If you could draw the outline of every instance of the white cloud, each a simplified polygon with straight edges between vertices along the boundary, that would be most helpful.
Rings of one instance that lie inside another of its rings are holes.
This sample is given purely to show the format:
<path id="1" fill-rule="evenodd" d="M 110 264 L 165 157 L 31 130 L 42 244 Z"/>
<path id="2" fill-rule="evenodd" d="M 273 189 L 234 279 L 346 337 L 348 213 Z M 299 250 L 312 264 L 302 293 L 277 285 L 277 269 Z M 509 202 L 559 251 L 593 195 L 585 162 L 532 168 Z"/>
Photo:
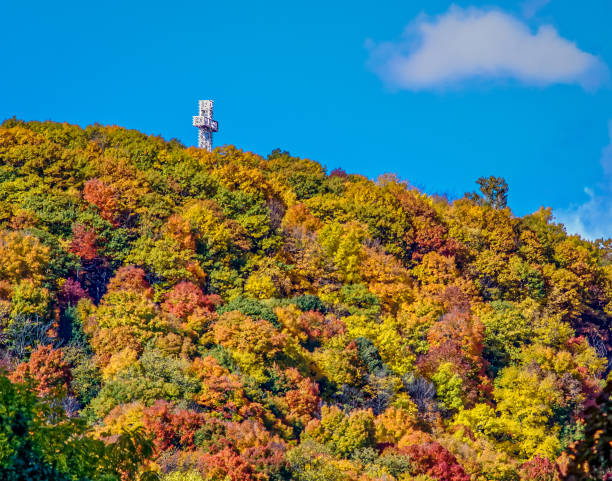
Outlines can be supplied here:
<path id="1" fill-rule="evenodd" d="M 587 202 L 556 211 L 555 216 L 558 221 L 565 224 L 567 232 L 578 234 L 587 239 L 607 238 L 612 237 L 612 120 L 608 124 L 609 129 L 610 143 L 602 150 L 601 163 L 603 170 L 603 180 L 597 189 L 587 188 L 583 189 L 589 198 Z"/>
<path id="2" fill-rule="evenodd" d="M 439 88 L 477 78 L 514 78 L 525 84 L 545 86 L 558 83 L 577 84 L 589 89 L 598 87 L 607 77 L 607 67 L 595 56 L 579 49 L 576 44 L 559 36 L 555 28 L 549 25 L 542 26 L 534 33 L 520 20 L 499 10 L 463 9 L 453 6 L 445 13 L 433 19 L 422 16 L 407 27 L 402 37 L 397 41 L 370 46 L 369 66 L 391 86 L 414 90 Z"/>

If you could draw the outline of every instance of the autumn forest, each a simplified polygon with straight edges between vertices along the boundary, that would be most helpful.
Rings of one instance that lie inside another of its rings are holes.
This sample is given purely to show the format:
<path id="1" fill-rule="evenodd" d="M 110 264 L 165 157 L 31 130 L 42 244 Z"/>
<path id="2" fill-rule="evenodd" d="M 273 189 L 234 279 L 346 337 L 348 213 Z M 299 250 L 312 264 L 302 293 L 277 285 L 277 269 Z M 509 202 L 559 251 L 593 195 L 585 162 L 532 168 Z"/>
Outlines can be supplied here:
<path id="1" fill-rule="evenodd" d="M 454 200 L 424 193 L 391 174 L 373 180 L 275 150 L 265 158 L 228 145 L 209 152 L 118 127 L 87 126 L 9 119 L 0 126 L 0 480 L 117 481 L 543 481 L 612 479 L 609 375 L 612 364 L 612 244 L 606 239 L 592 242 L 567 233 L 546 208 L 519 218 L 506 206 L 508 186 L 502 177 L 481 177 L 473 192 Z"/>

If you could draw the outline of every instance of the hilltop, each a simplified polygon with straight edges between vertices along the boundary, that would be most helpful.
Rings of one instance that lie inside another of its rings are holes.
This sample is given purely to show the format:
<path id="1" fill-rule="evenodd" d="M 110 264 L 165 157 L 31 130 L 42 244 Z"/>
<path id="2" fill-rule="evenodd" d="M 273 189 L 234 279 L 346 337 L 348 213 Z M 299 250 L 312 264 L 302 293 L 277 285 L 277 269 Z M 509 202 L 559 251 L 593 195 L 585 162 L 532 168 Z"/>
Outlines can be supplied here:
<path id="1" fill-rule="evenodd" d="M 3 383 L 3 402 L 27 413 L 41 430 L 52 418 L 39 416 L 38 402 L 52 402 L 67 441 L 66 426 L 73 426 L 99 455 L 93 462 L 86 452 L 52 448 L 43 434 L 24 444 L 7 434 L 17 429 L 0 414 L 0 465 L 17 480 L 22 462 L 42 479 L 134 479 L 138 471 L 156 472 L 165 481 L 233 480 L 439 481 L 556 479 L 555 463 L 566 467 L 569 449 L 590 442 L 582 406 L 601 391 L 611 367 L 612 259 L 609 240 L 592 242 L 567 234 L 545 208 L 524 217 L 515 216 L 506 205 L 507 187 L 502 178 L 482 178 L 479 191 L 453 201 L 421 192 L 390 174 L 374 181 L 336 169 L 328 173 L 321 164 L 276 150 L 266 158 L 228 146 L 209 152 L 122 128 L 10 120 L 0 126 L 0 360 L 15 388 Z M 114 457 L 107 447 L 126 436 L 136 437 L 132 449 Z"/>

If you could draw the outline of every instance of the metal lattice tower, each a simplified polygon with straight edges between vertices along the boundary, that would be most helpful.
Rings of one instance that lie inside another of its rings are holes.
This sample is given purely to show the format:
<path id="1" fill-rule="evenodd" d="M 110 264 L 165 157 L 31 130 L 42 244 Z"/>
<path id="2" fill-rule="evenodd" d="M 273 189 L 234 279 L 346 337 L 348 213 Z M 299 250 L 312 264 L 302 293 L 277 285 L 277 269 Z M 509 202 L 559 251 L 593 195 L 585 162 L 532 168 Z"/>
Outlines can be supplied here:
<path id="1" fill-rule="evenodd" d="M 193 125 L 199 129 L 198 142 L 198 147 L 206 149 L 208 151 L 212 151 L 213 132 L 218 132 L 218 122 L 213 120 L 213 100 L 199 100 L 199 116 L 193 116 Z"/>

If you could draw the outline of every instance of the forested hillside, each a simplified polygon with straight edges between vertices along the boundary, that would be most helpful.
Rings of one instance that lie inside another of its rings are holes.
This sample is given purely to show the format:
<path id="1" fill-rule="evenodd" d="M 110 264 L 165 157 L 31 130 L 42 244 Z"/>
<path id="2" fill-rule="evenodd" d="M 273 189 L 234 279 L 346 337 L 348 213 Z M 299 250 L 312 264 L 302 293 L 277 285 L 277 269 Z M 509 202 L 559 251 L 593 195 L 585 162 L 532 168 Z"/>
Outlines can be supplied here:
<path id="1" fill-rule="evenodd" d="M 506 207 L 506 186 L 502 179 L 481 179 L 480 191 L 454 201 L 425 194 L 391 175 L 373 181 L 275 150 L 266 158 L 228 146 L 208 152 L 121 128 L 9 120 L 0 127 L 0 362 L 6 377 L 0 376 L 0 479 L 115 480 L 159 477 L 164 481 L 230 480 L 235 481 L 383 481 L 552 480 L 566 472 L 585 472 L 572 458 L 595 439 L 591 423 L 609 408 L 605 394 L 595 403 L 608 375 L 612 348 L 612 254 L 608 241 L 590 242 L 566 234 L 547 209 L 519 218 Z M 601 479 L 606 468 L 591 460 L 591 479 Z"/>

